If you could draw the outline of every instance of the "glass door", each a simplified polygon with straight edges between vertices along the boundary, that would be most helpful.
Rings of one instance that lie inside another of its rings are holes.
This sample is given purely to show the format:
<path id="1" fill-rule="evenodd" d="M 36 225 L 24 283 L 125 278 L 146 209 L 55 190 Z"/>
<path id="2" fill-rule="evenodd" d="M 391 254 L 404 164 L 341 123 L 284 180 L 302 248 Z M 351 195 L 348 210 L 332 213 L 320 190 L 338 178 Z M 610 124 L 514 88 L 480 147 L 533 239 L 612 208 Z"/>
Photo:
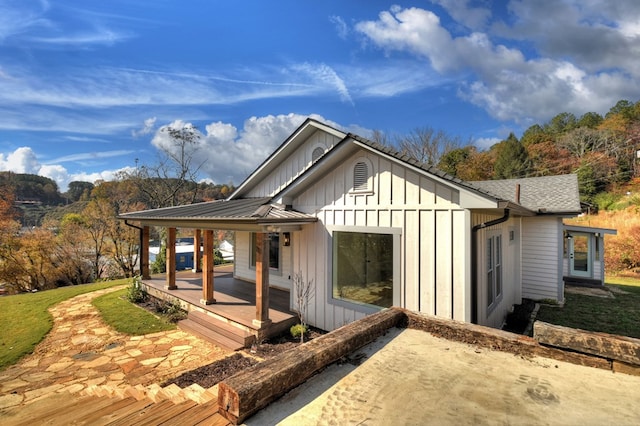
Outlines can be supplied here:
<path id="1" fill-rule="evenodd" d="M 588 234 L 572 233 L 569 242 L 569 250 L 570 276 L 591 277 L 591 236 Z"/>

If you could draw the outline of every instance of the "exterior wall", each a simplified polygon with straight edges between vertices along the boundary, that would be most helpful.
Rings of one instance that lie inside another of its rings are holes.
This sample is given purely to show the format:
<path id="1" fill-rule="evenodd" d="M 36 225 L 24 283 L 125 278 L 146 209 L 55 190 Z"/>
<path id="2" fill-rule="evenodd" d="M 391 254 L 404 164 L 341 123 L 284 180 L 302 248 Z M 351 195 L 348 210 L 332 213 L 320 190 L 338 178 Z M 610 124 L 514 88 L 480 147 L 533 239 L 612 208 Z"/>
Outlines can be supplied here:
<path id="1" fill-rule="evenodd" d="M 522 286 L 523 292 L 522 297 L 535 300 L 550 299 L 563 303 L 564 299 L 564 288 L 562 276 L 562 264 L 559 260 L 563 258 L 562 231 L 562 223 L 560 218 L 554 217 L 523 218 L 522 231 Z"/>
<path id="2" fill-rule="evenodd" d="M 478 249 L 478 280 L 478 324 L 499 328 L 504 324 L 506 317 L 513 306 L 522 302 L 521 259 L 521 218 L 510 218 L 509 220 L 501 224 L 479 230 L 477 235 Z M 500 235 L 502 239 L 502 295 L 498 297 L 495 304 L 489 308 L 487 281 L 487 237 L 496 235 Z M 473 214 L 474 225 L 498 218 L 500 216 Z"/>
<path id="3" fill-rule="evenodd" d="M 264 180 L 253 188 L 247 195 L 247 197 L 263 197 L 273 195 L 283 189 L 297 177 L 312 165 L 312 152 L 317 147 L 325 148 L 325 152 L 333 147 L 340 139 L 330 134 L 321 131 L 317 131 L 308 139 L 291 155 L 284 161 Z"/>
<path id="4" fill-rule="evenodd" d="M 294 271 L 300 271 L 306 280 L 313 279 L 316 289 L 307 316 L 310 324 L 325 330 L 332 330 L 362 317 L 367 313 L 357 305 L 336 302 L 332 297 L 330 228 L 344 226 L 352 227 L 391 228 L 400 232 L 400 283 L 393 283 L 400 286 L 399 305 L 405 308 L 464 321 L 470 321 L 470 214 L 458 206 L 459 193 L 408 168 L 362 150 L 348 159 L 294 200 L 294 209 L 318 216 L 319 222 L 304 226 L 302 231 L 294 233 Z M 373 167 L 370 190 L 364 193 L 352 191 L 353 165 L 364 158 Z"/>
<path id="5" fill-rule="evenodd" d="M 251 282 L 255 282 L 255 267 L 251 265 L 251 256 L 250 252 L 251 244 L 251 236 L 250 232 L 246 232 L 236 231 L 235 235 L 236 239 L 236 248 L 234 264 L 234 277 L 240 279 Z M 292 250 L 293 244 L 287 248 L 282 245 L 282 238 L 280 238 L 280 271 L 270 270 L 269 279 L 269 285 L 287 290 L 291 290 L 292 274 Z"/>

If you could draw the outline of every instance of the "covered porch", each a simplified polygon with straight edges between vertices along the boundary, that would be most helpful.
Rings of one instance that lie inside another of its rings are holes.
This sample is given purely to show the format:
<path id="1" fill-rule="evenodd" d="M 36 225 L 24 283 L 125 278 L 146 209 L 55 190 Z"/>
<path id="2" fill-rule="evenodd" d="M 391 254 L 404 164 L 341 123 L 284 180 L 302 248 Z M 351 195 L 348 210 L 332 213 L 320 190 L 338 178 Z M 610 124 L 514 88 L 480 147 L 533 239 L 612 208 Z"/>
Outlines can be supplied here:
<path id="1" fill-rule="evenodd" d="M 281 333 L 297 322 L 297 316 L 290 311 L 293 306 L 289 292 L 271 287 L 269 283 L 270 269 L 269 253 L 271 233 L 291 233 L 300 230 L 303 225 L 315 222 L 317 218 L 291 210 L 286 206 L 272 203 L 269 198 L 226 200 L 122 214 L 119 218 L 140 230 L 140 272 L 146 290 L 155 297 L 176 302 L 189 312 L 188 319 L 180 323 L 181 327 L 231 348 L 236 349 Z M 252 277 L 243 277 L 247 282 L 235 278 L 237 271 L 214 265 L 214 230 L 245 231 L 255 233 L 255 246 L 245 248 L 245 253 L 252 250 L 254 282 Z M 166 273 L 150 276 L 149 259 L 149 238 L 151 226 L 166 228 Z M 176 270 L 176 234 L 178 229 L 191 229 L 194 233 L 194 268 L 192 272 Z M 130 220 L 140 225 L 132 225 Z"/>
<path id="2" fill-rule="evenodd" d="M 290 310 L 290 292 L 270 287 L 268 316 L 271 325 L 265 329 L 255 324 L 256 312 L 256 303 L 255 284 L 234 278 L 232 265 L 217 266 L 214 272 L 215 280 L 214 304 L 201 304 L 203 289 L 202 272 L 184 271 L 177 271 L 175 281 L 177 289 L 167 290 L 165 274 L 155 274 L 141 280 L 147 292 L 157 298 L 179 304 L 189 315 L 189 320 L 198 323 L 207 322 L 220 336 L 215 337 L 203 336 L 236 350 L 231 340 L 246 346 L 256 341 L 264 340 L 284 332 L 298 321 L 296 314 Z M 208 334 L 203 328 L 190 324 L 199 330 L 190 330 L 188 321 L 180 326 L 198 334 Z M 240 339 L 235 339 L 227 334 L 234 334 Z"/>

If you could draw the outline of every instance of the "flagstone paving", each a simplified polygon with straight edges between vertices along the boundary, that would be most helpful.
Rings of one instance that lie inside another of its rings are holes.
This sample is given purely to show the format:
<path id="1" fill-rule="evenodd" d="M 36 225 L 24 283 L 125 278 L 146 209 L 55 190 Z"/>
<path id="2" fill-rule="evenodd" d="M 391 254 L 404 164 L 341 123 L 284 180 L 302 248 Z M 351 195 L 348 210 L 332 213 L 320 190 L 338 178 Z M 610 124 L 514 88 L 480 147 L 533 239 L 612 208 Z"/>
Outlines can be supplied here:
<path id="1" fill-rule="evenodd" d="M 127 387 L 139 385 L 145 386 L 161 383 L 184 372 L 206 365 L 229 354 L 230 352 L 183 331 L 173 330 L 141 336 L 129 336 L 117 332 L 103 322 L 98 312 L 91 303 L 92 299 L 106 293 L 118 290 L 123 287 L 116 287 L 74 297 L 51 308 L 50 312 L 54 319 L 54 326 L 43 342 L 36 347 L 34 353 L 24 358 L 18 363 L 0 372 L 0 409 L 25 404 L 51 394 L 66 392 L 77 394 L 92 386 Z"/>

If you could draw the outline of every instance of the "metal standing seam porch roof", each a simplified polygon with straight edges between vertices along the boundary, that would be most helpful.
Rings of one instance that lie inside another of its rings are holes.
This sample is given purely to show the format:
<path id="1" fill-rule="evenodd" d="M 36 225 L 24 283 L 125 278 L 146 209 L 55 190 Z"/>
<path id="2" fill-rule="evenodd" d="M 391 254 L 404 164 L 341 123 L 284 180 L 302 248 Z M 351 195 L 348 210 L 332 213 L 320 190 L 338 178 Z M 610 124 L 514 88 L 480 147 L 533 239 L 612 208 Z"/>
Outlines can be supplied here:
<path id="1" fill-rule="evenodd" d="M 282 205 L 271 203 L 272 197 L 264 197 L 262 198 L 252 198 L 228 200 L 218 200 L 187 205 L 155 209 L 126 213 L 119 215 L 119 219 L 141 222 L 152 225 L 188 226 L 197 224 L 200 228 L 204 222 L 213 225 L 224 224 L 228 226 L 234 225 L 255 226 L 298 225 L 317 221 L 316 217 L 289 209 Z"/>

